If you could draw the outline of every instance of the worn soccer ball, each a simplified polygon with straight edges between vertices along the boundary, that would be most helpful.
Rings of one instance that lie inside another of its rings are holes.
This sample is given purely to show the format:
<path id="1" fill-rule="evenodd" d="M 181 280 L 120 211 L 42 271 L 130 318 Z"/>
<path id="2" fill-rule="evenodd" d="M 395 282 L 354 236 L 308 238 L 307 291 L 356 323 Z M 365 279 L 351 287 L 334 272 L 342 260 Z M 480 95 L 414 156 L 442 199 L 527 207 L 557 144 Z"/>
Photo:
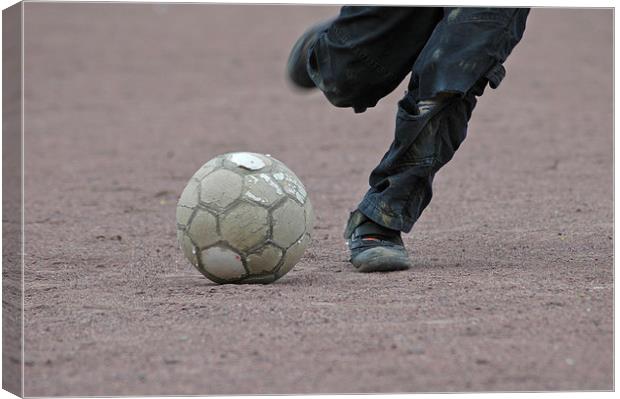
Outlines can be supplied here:
<path id="1" fill-rule="evenodd" d="M 313 209 L 304 186 L 296 175 L 281 162 L 268 155 L 245 152 L 236 152 L 218 156 L 204 164 L 191 178 L 178 201 L 176 214 L 178 242 L 187 259 L 207 278 L 217 283 L 271 283 L 289 272 L 302 256 L 310 240 L 314 219 Z"/>

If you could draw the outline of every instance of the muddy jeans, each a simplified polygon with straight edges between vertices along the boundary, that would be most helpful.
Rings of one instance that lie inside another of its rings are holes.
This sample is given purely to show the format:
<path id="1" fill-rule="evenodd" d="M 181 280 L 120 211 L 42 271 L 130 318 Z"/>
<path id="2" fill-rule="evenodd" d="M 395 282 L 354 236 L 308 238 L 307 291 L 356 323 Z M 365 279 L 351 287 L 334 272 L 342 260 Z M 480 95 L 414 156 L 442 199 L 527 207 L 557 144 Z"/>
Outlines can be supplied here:
<path id="1" fill-rule="evenodd" d="M 395 138 L 388 151 L 369 177 L 370 188 L 357 208 L 373 221 L 392 229 L 409 232 L 431 198 L 433 176 L 452 156 L 466 136 L 467 125 L 478 96 L 482 95 L 487 84 L 496 89 L 506 73 L 502 64 L 522 37 L 529 8 L 513 8 L 352 7 L 342 7 L 340 14 L 308 50 L 307 72 L 313 81 L 331 103 L 339 107 L 351 107 L 357 112 L 363 112 L 395 89 L 411 71 L 411 76 L 405 97 L 400 101 L 396 117 Z M 448 100 L 439 103 L 427 112 L 419 114 L 417 105 L 420 100 L 432 99 L 443 93 L 452 93 Z"/>

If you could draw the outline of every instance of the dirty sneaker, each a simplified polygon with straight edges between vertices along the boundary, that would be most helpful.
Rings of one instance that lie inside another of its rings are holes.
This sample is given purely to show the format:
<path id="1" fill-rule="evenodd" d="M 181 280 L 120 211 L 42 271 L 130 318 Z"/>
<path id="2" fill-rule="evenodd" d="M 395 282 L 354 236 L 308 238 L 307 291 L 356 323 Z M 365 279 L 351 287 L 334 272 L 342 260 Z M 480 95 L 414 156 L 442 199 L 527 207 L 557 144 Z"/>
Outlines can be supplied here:
<path id="1" fill-rule="evenodd" d="M 287 73 L 290 80 L 298 87 L 308 89 L 316 87 L 308 74 L 306 67 L 307 63 L 308 50 L 322 32 L 326 31 L 334 20 L 330 19 L 312 27 L 303 34 L 294 45 L 289 56 L 287 64 Z"/>
<path id="2" fill-rule="evenodd" d="M 352 212 L 346 227 L 344 237 L 347 241 L 348 246 L 351 254 L 350 261 L 359 272 L 384 272 L 408 269 L 411 265 L 399 231 L 389 229 L 377 224 L 365 216 L 358 210 Z"/>

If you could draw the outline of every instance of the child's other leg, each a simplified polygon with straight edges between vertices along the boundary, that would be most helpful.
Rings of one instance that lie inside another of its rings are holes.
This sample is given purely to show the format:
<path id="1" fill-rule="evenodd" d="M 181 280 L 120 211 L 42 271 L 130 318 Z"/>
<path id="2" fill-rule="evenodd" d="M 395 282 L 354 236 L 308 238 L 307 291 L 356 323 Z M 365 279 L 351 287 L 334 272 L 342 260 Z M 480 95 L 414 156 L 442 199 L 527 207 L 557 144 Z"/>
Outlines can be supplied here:
<path id="1" fill-rule="evenodd" d="M 293 82 L 302 87 L 318 87 L 332 104 L 339 107 L 351 107 L 357 112 L 363 112 L 366 108 L 375 106 L 378 101 L 395 89 L 411 70 L 415 61 L 443 14 L 442 8 L 390 7 L 359 7 L 347 6 L 342 8 L 340 14 L 334 19 L 315 26 L 305 33 L 295 45 L 288 63 L 288 72 Z"/>
<path id="2" fill-rule="evenodd" d="M 396 119 L 395 138 L 390 148 L 371 175 L 369 181 L 371 186 L 358 208 L 363 215 L 381 226 L 398 231 L 409 232 L 431 199 L 433 179 L 437 171 L 451 159 L 466 135 L 468 122 L 476 102 L 476 97 L 482 94 L 488 82 L 493 89 L 498 86 L 505 73 L 502 64 L 523 35 L 528 9 L 486 8 L 446 9 L 445 17 L 437 26 L 414 66 L 409 91 L 399 105 Z"/>

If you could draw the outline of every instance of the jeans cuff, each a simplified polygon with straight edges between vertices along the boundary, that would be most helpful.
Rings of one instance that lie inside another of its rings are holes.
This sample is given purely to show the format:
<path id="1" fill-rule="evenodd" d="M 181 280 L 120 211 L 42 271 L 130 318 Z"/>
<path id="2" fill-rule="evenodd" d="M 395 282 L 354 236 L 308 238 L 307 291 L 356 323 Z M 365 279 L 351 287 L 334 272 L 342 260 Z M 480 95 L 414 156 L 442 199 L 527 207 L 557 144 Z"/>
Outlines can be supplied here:
<path id="1" fill-rule="evenodd" d="M 414 222 L 400 215 L 394 215 L 384 210 L 374 201 L 373 201 L 366 195 L 358 206 L 358 210 L 363 214 L 374 222 L 389 229 L 401 231 L 406 233 L 410 232 L 413 226 Z"/>

